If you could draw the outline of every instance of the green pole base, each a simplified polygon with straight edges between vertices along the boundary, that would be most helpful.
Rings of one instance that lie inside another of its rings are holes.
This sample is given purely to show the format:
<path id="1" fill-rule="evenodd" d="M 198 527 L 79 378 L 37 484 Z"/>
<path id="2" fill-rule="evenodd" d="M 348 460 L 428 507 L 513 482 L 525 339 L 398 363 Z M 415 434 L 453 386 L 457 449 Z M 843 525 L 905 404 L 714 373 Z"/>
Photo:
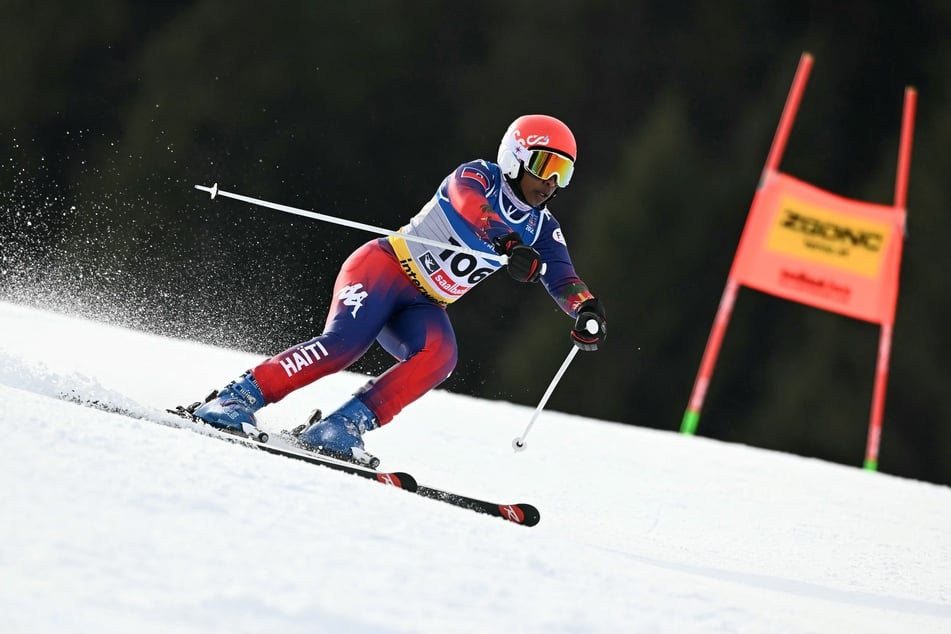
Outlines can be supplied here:
<path id="1" fill-rule="evenodd" d="M 682 421 L 681 429 L 681 433 L 687 435 L 695 435 L 699 422 L 700 415 L 698 411 L 687 410 Z"/>
<path id="2" fill-rule="evenodd" d="M 864 469 L 871 471 L 877 471 L 878 467 L 878 463 L 877 460 L 872 460 L 866 459 L 864 463 Z"/>

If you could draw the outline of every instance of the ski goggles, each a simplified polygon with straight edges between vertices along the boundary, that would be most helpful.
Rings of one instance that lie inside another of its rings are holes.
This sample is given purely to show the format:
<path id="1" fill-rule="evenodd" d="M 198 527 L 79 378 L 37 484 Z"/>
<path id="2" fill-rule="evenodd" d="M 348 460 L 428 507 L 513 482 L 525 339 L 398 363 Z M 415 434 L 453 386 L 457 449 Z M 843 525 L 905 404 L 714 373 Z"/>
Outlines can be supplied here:
<path id="1" fill-rule="evenodd" d="M 568 186 L 574 170 L 574 161 L 560 154 L 545 150 L 534 150 L 530 152 L 529 158 L 524 164 L 526 171 L 543 180 L 549 180 L 553 175 L 557 177 L 558 186 L 563 188 Z"/>

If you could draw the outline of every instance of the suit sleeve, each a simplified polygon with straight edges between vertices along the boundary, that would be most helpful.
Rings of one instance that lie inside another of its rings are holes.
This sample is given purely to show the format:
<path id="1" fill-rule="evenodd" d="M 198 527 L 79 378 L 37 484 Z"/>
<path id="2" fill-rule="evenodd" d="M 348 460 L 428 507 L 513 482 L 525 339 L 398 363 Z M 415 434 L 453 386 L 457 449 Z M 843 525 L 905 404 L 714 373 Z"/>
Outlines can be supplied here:
<path id="1" fill-rule="evenodd" d="M 552 298 L 562 310 L 573 318 L 577 317 L 578 308 L 584 302 L 595 297 L 586 284 L 577 274 L 572 263 L 568 249 L 564 242 L 556 238 L 561 236 L 559 224 L 549 215 L 545 228 L 533 245 L 538 252 L 546 266 L 545 274 L 541 276 L 541 281 Z"/>
<path id="2" fill-rule="evenodd" d="M 512 231 L 489 203 L 487 196 L 491 181 L 490 176 L 478 163 L 467 163 L 458 167 L 455 172 L 448 177 L 446 188 L 450 202 L 464 220 L 471 226 L 478 237 L 490 243 L 495 239 Z"/>

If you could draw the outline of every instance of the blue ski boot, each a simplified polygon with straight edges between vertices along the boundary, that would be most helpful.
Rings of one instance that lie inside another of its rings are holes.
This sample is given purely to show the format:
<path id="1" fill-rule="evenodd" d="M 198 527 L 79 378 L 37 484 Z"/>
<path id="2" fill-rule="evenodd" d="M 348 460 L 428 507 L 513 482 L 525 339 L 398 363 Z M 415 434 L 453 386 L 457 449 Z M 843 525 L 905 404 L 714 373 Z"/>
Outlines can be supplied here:
<path id="1" fill-rule="evenodd" d="M 366 432 L 380 427 L 376 416 L 359 398 L 351 398 L 333 413 L 311 425 L 296 437 L 308 448 L 316 450 L 321 453 L 374 468 L 379 464 L 379 459 L 365 452 L 362 435 Z"/>
<path id="2" fill-rule="evenodd" d="M 250 370 L 211 396 L 191 413 L 194 417 L 212 426 L 229 432 L 247 435 L 265 442 L 266 436 L 259 438 L 264 434 L 257 429 L 257 423 L 254 413 L 266 404 L 262 394 Z"/>

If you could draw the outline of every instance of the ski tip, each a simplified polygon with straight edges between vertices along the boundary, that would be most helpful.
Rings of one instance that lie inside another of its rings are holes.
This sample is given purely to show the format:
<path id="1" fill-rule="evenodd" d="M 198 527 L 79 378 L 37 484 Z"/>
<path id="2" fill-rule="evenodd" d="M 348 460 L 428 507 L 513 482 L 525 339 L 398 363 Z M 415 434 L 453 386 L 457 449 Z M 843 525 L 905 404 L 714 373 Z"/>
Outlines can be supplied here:
<path id="1" fill-rule="evenodd" d="M 517 524 L 531 527 L 537 525 L 540 520 L 540 513 L 536 507 L 530 504 L 523 503 L 508 505 L 499 505 L 499 514 L 502 518 Z"/>
<path id="2" fill-rule="evenodd" d="M 537 508 L 529 504 L 522 504 L 524 514 L 525 512 L 526 519 L 524 523 L 527 526 L 534 526 L 538 524 L 540 520 L 540 513 Z"/>

